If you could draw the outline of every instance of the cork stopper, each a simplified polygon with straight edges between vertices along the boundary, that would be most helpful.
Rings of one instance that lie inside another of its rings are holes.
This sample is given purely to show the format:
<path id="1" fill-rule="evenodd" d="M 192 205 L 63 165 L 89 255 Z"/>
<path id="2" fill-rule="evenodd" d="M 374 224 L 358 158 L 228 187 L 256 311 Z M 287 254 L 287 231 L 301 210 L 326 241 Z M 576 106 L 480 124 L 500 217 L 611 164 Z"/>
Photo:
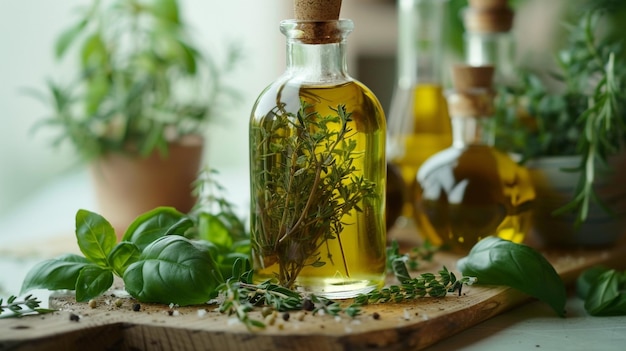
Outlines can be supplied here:
<path id="1" fill-rule="evenodd" d="M 491 90 L 494 76 L 494 66 L 487 65 L 481 66 L 473 66 L 460 64 L 453 66 L 453 72 L 452 70 L 453 85 L 455 90 L 461 92 L 470 91 L 476 89 L 484 89 Z"/>
<path id="2" fill-rule="evenodd" d="M 295 10 L 295 18 L 298 20 L 323 21 L 339 19 L 340 10 L 341 8 L 342 0 L 295 0 L 294 8 Z"/>
<path id="3" fill-rule="evenodd" d="M 513 26 L 514 12 L 509 6 L 507 0 L 470 0 L 469 5 L 464 14 L 464 24 L 467 31 L 481 33 L 492 33 L 507 32 L 511 30 Z"/>
<path id="4" fill-rule="evenodd" d="M 468 0 L 470 8 L 483 9 L 504 8 L 508 8 L 508 0 Z"/>
<path id="5" fill-rule="evenodd" d="M 342 0 L 294 0 L 294 6 L 297 29 L 300 31 L 299 38 L 303 43 L 312 44 L 321 44 L 336 43 L 342 41 L 341 32 L 337 24 L 339 18 Z"/>
<path id="6" fill-rule="evenodd" d="M 449 111 L 452 116 L 458 116 L 482 118 L 492 116 L 494 111 L 493 102 L 495 94 L 492 88 L 494 72 L 494 66 L 479 66 L 457 65 L 453 67 L 453 78 L 454 92 L 448 96 L 448 103 Z"/>

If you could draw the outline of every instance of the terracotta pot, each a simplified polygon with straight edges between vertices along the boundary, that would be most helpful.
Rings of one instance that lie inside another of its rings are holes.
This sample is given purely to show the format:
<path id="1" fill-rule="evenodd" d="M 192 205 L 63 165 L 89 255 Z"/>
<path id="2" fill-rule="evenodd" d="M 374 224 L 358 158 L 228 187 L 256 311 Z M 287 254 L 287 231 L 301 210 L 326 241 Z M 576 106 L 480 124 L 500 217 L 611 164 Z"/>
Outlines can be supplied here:
<path id="1" fill-rule="evenodd" d="M 544 246 L 576 246 L 595 247 L 611 245 L 621 238 L 626 230 L 626 181 L 626 153 L 611 159 L 610 168 L 597 168 L 594 188 L 605 204 L 613 211 L 613 215 L 608 213 L 595 203 L 591 203 L 587 220 L 577 228 L 574 224 L 575 214 L 569 213 L 557 216 L 552 213 L 572 200 L 578 182 L 579 172 L 566 172 L 562 169 L 572 169 L 578 166 L 581 158 L 577 156 L 557 157 L 547 157 L 533 160 L 527 164 L 532 179 L 536 189 L 537 196 L 533 212 L 533 228 L 531 234 L 531 239 Z"/>
<path id="2" fill-rule="evenodd" d="M 105 217 L 114 227 L 118 238 L 122 237 L 129 224 L 139 215 L 160 206 L 171 206 L 182 212 L 187 212 L 193 207 L 196 199 L 192 193 L 193 183 L 197 178 L 201 165 L 204 143 L 200 136 L 186 138 L 183 142 L 170 144 L 168 155 L 163 156 L 157 151 L 145 159 L 138 156 L 115 153 L 108 154 L 100 158 L 93 163 L 91 169 L 99 208 L 98 213 Z"/>

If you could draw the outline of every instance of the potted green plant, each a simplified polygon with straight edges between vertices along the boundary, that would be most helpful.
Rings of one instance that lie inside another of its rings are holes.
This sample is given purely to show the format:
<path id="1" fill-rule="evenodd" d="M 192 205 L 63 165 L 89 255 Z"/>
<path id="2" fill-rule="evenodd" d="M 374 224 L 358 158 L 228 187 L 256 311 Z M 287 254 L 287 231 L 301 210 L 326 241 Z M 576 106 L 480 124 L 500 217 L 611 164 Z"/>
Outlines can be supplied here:
<path id="1" fill-rule="evenodd" d="M 126 0 L 104 1 L 94 0 L 81 11 L 76 23 L 60 34 L 55 44 L 56 57 L 62 59 L 72 55 L 76 62 L 76 75 L 59 82 L 48 81 L 46 93 L 37 94 L 51 106 L 51 115 L 40 124 L 56 127 L 60 132 L 55 144 L 69 140 L 83 159 L 90 163 L 100 206 L 100 212 L 112 221 L 116 229 L 123 229 L 137 215 L 157 206 L 168 205 L 186 213 L 194 204 L 191 186 L 200 168 L 204 142 L 203 128 L 218 111 L 221 100 L 227 96 L 233 97 L 234 91 L 225 84 L 224 77 L 232 69 L 238 53 L 234 47 L 229 50 L 224 64 L 220 65 L 202 52 L 193 41 L 188 27 L 180 13 L 178 0 Z"/>
<path id="2" fill-rule="evenodd" d="M 603 1 L 586 10 L 578 23 L 570 27 L 566 47 L 557 54 L 558 72 L 549 72 L 549 78 L 530 72 L 522 72 L 520 85 L 500 94 L 497 138 L 499 147 L 521 154 L 531 172 L 538 194 L 534 212 L 534 233 L 544 245 L 610 245 L 626 231 L 626 186 L 623 180 L 626 175 L 626 159 L 624 149 L 626 137 L 626 51 L 622 39 L 615 40 L 606 24 L 606 16 L 613 6 L 623 6 L 620 2 Z"/>

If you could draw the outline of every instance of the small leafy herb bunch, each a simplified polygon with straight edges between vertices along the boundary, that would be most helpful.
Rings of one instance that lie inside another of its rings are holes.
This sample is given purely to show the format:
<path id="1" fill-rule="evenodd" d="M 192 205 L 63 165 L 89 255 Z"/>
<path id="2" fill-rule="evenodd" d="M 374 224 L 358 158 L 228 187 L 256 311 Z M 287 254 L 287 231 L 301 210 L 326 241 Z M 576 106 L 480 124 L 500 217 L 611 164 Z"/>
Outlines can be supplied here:
<path id="1" fill-rule="evenodd" d="M 599 5 L 587 9 L 577 24 L 570 26 L 567 46 L 557 55 L 558 72 L 551 72 L 550 76 L 558 81 L 558 89 L 551 89 L 538 75 L 531 72 L 522 72 L 520 85 L 502 93 L 498 101 L 499 116 L 497 138 L 498 147 L 519 152 L 526 160 L 543 156 L 560 156 L 581 155 L 581 161 L 577 168 L 569 171 L 579 173 L 579 181 L 572 201 L 557 212 L 576 211 L 578 224 L 586 219 L 590 203 L 594 202 L 602 204 L 593 187 L 598 167 L 608 164 L 609 157 L 622 151 L 626 138 L 626 53 L 623 41 L 600 31 L 612 2 L 604 1 Z"/>

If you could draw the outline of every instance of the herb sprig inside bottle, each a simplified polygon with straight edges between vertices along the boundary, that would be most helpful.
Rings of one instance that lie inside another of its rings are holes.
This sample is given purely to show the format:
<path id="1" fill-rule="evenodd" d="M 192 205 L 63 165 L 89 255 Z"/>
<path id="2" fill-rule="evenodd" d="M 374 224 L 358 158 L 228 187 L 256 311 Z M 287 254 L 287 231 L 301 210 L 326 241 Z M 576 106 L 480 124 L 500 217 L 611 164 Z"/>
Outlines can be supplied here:
<path id="1" fill-rule="evenodd" d="M 338 19 L 340 0 L 332 12 L 327 5 L 336 1 L 296 1 L 296 19 L 281 22 L 281 30 L 287 38 L 287 71 L 262 92 L 253 108 L 250 125 L 251 221 L 252 261 L 258 283 L 271 278 L 284 287 L 332 298 L 348 298 L 381 287 L 385 277 L 385 238 L 384 203 L 386 166 L 385 153 L 385 117 L 379 102 L 370 90 L 347 74 L 344 40 L 353 28 L 352 20 Z"/>

